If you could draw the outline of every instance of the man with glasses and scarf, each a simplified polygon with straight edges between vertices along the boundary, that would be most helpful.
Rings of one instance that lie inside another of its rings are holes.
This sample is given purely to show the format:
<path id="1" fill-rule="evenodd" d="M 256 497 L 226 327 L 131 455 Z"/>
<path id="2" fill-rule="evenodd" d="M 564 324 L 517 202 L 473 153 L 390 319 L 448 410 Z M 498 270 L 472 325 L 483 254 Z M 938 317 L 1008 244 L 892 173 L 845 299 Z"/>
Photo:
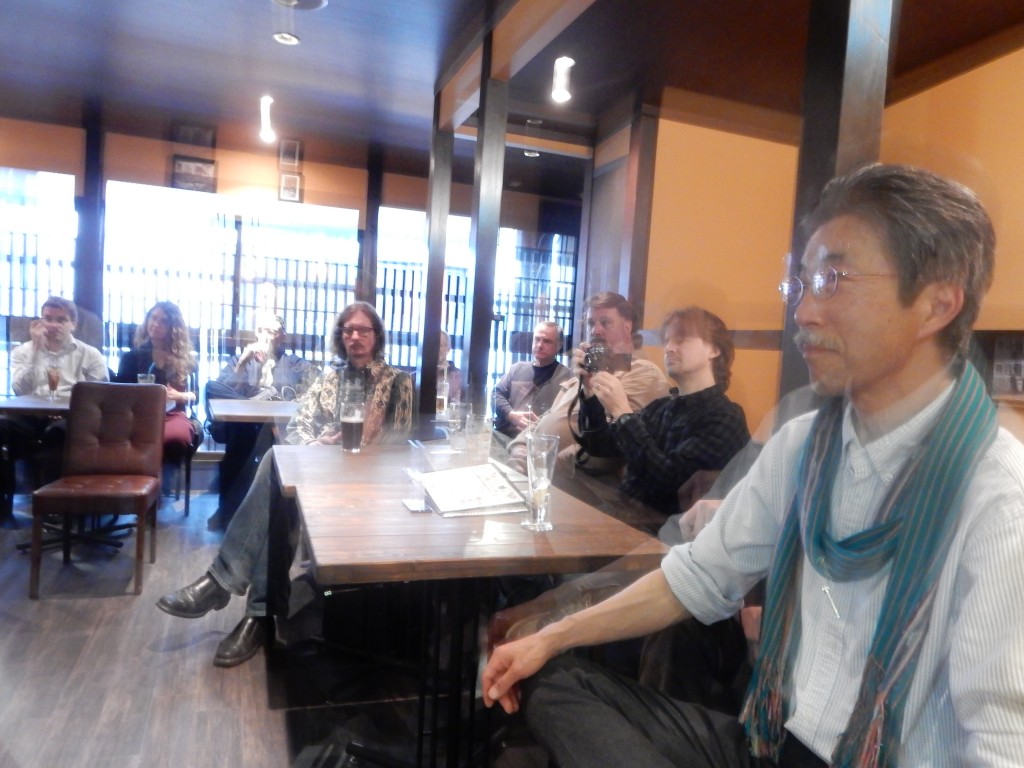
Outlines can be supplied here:
<path id="1" fill-rule="evenodd" d="M 976 371 L 964 358 L 972 326 L 992 277 L 995 238 L 989 217 L 972 191 L 924 170 L 875 164 L 832 181 L 811 218 L 799 276 L 779 286 L 800 327 L 795 340 L 805 359 L 815 391 L 829 398 L 818 411 L 791 420 L 770 439 L 752 468 L 693 542 L 672 548 L 659 568 L 607 600 L 494 650 L 482 679 L 485 703 L 516 711 L 522 702 L 528 726 L 560 766 L 1016 766 L 1024 750 L 1024 592 L 1016 587 L 1024 581 L 1024 446 L 997 425 L 995 409 Z M 691 616 L 708 623 L 736 613 L 748 587 L 768 575 L 759 657 L 740 720 L 668 698 L 560 653 L 569 648 L 649 633 Z"/>
<path id="2" fill-rule="evenodd" d="M 233 631 L 218 645 L 214 665 L 228 668 L 245 662 L 257 653 L 269 631 L 267 609 L 269 591 L 273 589 L 279 605 L 286 603 L 289 583 L 268 583 L 269 546 L 280 546 L 286 562 L 291 563 L 297 544 L 298 522 L 293 505 L 282 504 L 269 455 L 260 462 L 253 483 L 228 526 L 221 548 L 207 572 L 193 583 L 161 598 L 156 605 L 165 612 L 181 618 L 198 618 L 226 606 L 232 594 L 247 596 L 245 614 Z M 289 444 L 332 445 L 341 441 L 340 409 L 345 382 L 360 382 L 366 395 L 366 410 L 361 445 L 369 445 L 404 435 L 411 428 L 412 402 L 411 377 L 387 364 L 382 356 L 386 338 L 382 322 L 371 304 L 356 302 L 348 306 L 336 321 L 332 340 L 337 362 L 322 374 L 299 400 L 299 410 L 288 424 L 286 439 Z M 270 514 L 287 514 L 288 538 L 284 542 L 269 541 Z"/>

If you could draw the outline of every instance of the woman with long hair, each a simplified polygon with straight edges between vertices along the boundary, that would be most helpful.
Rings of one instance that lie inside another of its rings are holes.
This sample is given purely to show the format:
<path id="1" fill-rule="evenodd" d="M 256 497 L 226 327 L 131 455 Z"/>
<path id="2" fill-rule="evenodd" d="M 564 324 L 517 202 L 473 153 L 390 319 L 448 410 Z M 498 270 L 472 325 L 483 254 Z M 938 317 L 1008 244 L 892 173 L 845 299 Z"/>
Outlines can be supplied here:
<path id="1" fill-rule="evenodd" d="M 165 457 L 173 460 L 189 450 L 196 435 L 195 427 L 186 414 L 186 407 L 195 397 L 189 386 L 189 376 L 195 371 L 195 360 L 187 326 L 177 305 L 163 300 L 154 305 L 147 314 L 145 320 L 136 330 L 133 349 L 122 356 L 115 381 L 127 383 L 137 383 L 139 374 L 154 374 L 156 383 L 166 386 L 168 400 L 174 404 L 165 417 L 164 434 Z"/>

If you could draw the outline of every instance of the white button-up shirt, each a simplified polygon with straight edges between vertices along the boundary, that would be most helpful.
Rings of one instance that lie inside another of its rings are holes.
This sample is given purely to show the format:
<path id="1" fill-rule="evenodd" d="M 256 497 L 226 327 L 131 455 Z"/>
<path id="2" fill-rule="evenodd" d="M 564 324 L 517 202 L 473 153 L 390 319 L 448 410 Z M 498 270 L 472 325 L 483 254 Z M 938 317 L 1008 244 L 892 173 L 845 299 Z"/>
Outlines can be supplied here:
<path id="1" fill-rule="evenodd" d="M 937 586 L 930 625 L 905 708 L 899 760 L 900 766 L 1019 766 L 1024 764 L 1024 446 L 1002 429 L 970 482 L 958 528 Z M 715 517 L 694 542 L 673 548 L 661 565 L 675 594 L 695 617 L 710 624 L 737 611 L 747 590 L 768 572 L 781 526 L 795 491 L 797 462 L 814 418 L 813 412 L 788 422 L 767 445 L 748 475 L 726 499 Z M 787 729 L 827 761 L 831 755 L 855 705 L 863 669 L 888 580 L 889 566 L 861 582 L 829 583 L 804 558 L 800 584 L 801 636 L 795 663 L 787 676 Z M 856 435 L 848 408 L 843 421 L 843 453 L 833 491 L 830 531 L 837 540 L 874 525 L 878 507 L 903 464 L 930 429 L 951 388 L 916 416 L 881 438 L 864 445 Z"/>

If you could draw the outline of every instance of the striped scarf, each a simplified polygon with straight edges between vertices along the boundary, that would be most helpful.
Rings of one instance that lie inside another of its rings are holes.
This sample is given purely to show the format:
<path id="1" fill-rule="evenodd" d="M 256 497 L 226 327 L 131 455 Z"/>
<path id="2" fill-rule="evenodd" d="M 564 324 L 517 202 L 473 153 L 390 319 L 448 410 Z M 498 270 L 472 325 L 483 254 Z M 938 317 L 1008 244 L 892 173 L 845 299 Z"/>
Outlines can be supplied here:
<path id="1" fill-rule="evenodd" d="M 787 714 L 783 694 L 784 676 L 799 644 L 800 631 L 798 598 L 801 567 L 809 562 L 824 578 L 837 582 L 865 579 L 891 561 L 890 573 L 853 712 L 832 756 L 832 765 L 847 768 L 874 768 L 897 765 L 904 706 L 928 625 L 935 587 L 957 524 L 966 489 L 982 456 L 997 432 L 995 409 L 972 365 L 966 365 L 948 402 L 921 446 L 908 461 L 882 502 L 876 526 L 836 542 L 828 532 L 833 482 L 839 474 L 844 399 L 834 398 L 818 411 L 800 460 L 798 490 L 785 520 L 768 580 L 760 651 L 742 715 L 753 754 L 777 761 Z"/>

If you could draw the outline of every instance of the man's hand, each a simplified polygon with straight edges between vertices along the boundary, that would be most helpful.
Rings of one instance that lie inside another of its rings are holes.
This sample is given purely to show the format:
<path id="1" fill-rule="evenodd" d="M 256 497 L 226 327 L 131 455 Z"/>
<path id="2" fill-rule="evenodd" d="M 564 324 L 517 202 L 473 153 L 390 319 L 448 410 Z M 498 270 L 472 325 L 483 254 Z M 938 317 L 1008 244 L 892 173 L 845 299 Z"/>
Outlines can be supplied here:
<path id="1" fill-rule="evenodd" d="M 520 705 L 520 693 L 518 682 L 536 673 L 553 656 L 541 632 L 498 647 L 494 650 L 482 675 L 482 691 L 484 706 L 491 707 L 496 701 L 509 714 L 517 712 Z"/>
<path id="2" fill-rule="evenodd" d="M 679 527 L 684 541 L 692 541 L 709 522 L 713 518 L 721 504 L 721 500 L 701 499 L 692 505 L 679 519 Z"/>
<path id="3" fill-rule="evenodd" d="M 245 347 L 236 365 L 236 370 L 243 369 L 249 360 L 255 360 L 260 366 L 267 360 L 267 351 L 264 345 L 254 342 Z"/>
<path id="4" fill-rule="evenodd" d="M 629 402 L 628 397 L 622 384 L 613 374 L 602 371 L 592 375 L 590 380 L 589 389 L 600 401 L 607 415 L 613 420 L 625 413 L 631 413 L 633 409 Z"/>
<path id="5" fill-rule="evenodd" d="M 524 411 L 513 411 L 509 412 L 508 417 L 509 423 L 519 431 L 522 431 L 540 419 L 530 410 Z"/>
<path id="6" fill-rule="evenodd" d="M 339 426 L 338 431 L 330 433 L 326 433 L 309 443 L 309 445 L 334 445 L 339 443 L 341 439 L 341 432 Z"/>
<path id="7" fill-rule="evenodd" d="M 43 320 L 36 318 L 31 321 L 29 327 L 30 337 L 35 346 L 36 350 L 42 350 L 45 346 L 45 333 L 46 327 Z"/>
<path id="8" fill-rule="evenodd" d="M 583 368 L 583 364 L 586 351 L 592 345 L 588 342 L 582 342 L 579 347 L 573 350 L 570 361 L 573 374 L 580 380 L 584 387 L 588 392 L 592 374 Z"/>

